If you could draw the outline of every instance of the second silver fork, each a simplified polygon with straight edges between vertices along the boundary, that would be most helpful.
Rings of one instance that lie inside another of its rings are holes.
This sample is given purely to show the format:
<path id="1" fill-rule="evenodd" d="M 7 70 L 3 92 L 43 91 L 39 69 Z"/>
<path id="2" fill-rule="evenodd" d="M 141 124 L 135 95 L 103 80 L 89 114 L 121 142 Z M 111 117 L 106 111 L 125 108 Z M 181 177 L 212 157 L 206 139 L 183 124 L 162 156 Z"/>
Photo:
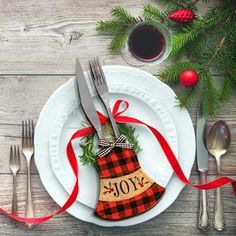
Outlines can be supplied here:
<path id="1" fill-rule="evenodd" d="M 32 120 L 28 120 L 26 121 L 22 121 L 22 152 L 26 159 L 27 163 L 27 194 L 26 213 L 26 217 L 29 218 L 33 218 L 35 214 L 34 213 L 34 209 L 32 195 L 31 176 L 31 160 L 34 153 L 34 127 L 33 122 Z M 27 225 L 30 229 L 33 225 L 33 223 L 27 223 Z"/>

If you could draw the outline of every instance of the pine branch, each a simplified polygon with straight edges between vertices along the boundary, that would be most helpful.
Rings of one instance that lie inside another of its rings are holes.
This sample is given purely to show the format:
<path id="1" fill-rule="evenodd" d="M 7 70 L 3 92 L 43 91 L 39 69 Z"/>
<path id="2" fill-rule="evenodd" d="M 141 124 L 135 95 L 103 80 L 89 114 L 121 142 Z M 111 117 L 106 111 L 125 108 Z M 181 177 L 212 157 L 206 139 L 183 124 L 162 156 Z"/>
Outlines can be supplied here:
<path id="1" fill-rule="evenodd" d="M 177 98 L 178 104 L 180 108 L 184 108 L 188 109 L 188 108 L 192 107 L 192 106 L 197 99 L 198 99 L 199 93 L 201 94 L 202 85 L 203 83 L 202 78 L 200 78 L 198 84 L 191 88 L 186 88 L 181 91 L 178 95 Z"/>
<path id="2" fill-rule="evenodd" d="M 97 160 L 94 136 L 95 136 L 95 133 L 93 133 L 88 135 L 82 139 L 79 145 L 82 150 L 82 155 L 79 156 L 80 160 L 83 165 L 87 164 L 93 166 L 97 171 L 98 169 Z M 138 153 L 143 150 L 142 149 L 138 141 L 138 135 L 135 135 L 135 128 L 131 128 L 133 127 L 126 125 L 128 124 L 122 124 L 118 123 L 118 128 L 121 134 L 124 134 L 127 138 L 129 142 L 134 144 L 134 149 L 136 153 Z M 114 132 L 110 131 L 112 130 L 111 126 L 107 123 L 103 127 L 103 132 L 104 136 L 112 136 L 110 135 Z"/>
<path id="3" fill-rule="evenodd" d="M 206 73 L 201 75 L 202 87 L 202 95 L 203 109 L 206 115 L 210 116 L 211 117 L 215 116 L 220 106 L 219 96 L 215 83 L 212 78 L 210 74 Z"/>
<path id="4" fill-rule="evenodd" d="M 169 5 L 178 7 L 179 9 L 184 8 L 186 8 L 193 4 L 195 4 L 190 0 L 159 0 L 162 4 L 166 5 L 169 4 Z"/>
<path id="5" fill-rule="evenodd" d="M 130 29 L 123 29 L 119 31 L 117 31 L 117 32 L 113 37 L 111 41 L 108 46 L 108 47 L 111 52 L 116 54 L 120 52 L 124 46 L 127 40 L 129 32 L 130 32 Z"/>
<path id="6" fill-rule="evenodd" d="M 203 70 L 202 68 L 201 73 L 209 72 L 211 68 L 214 72 L 214 69 L 220 69 L 219 65 L 220 66 L 224 61 L 221 60 L 224 59 L 224 58 L 222 54 L 224 53 L 224 45 L 226 41 L 225 39 L 226 39 L 224 35 L 219 41 L 220 42 L 216 45 L 215 45 L 207 51 L 204 52 L 202 56 L 201 63 L 203 66 Z"/>
<path id="7" fill-rule="evenodd" d="M 168 24 L 168 20 L 169 21 L 167 17 L 156 7 L 150 4 L 145 4 L 143 7 L 143 13 L 142 13 L 145 19 L 148 20 L 154 20 L 154 21 L 156 20 L 166 24 Z"/>
<path id="8" fill-rule="evenodd" d="M 190 25 L 188 25 L 184 27 L 179 31 L 173 34 L 172 41 L 172 55 L 173 55 L 179 52 L 190 42 L 196 39 L 200 33 L 206 32 L 208 30 L 215 25 L 222 19 L 223 15 L 222 13 L 221 15 L 220 9 L 217 8 L 207 12 L 205 16 L 200 19 L 195 19 L 195 21 Z"/>
<path id="9" fill-rule="evenodd" d="M 120 133 L 124 134 L 127 138 L 129 142 L 130 143 L 134 144 L 134 149 L 136 153 L 138 153 L 142 151 L 142 149 L 138 141 L 138 135 L 134 136 L 135 130 L 136 129 L 131 126 L 126 125 L 126 124 L 121 123 L 118 125 L 118 129 Z"/>
<path id="10" fill-rule="evenodd" d="M 197 59 L 201 58 L 202 54 L 216 43 L 219 38 L 222 37 L 222 32 L 219 32 L 215 30 L 209 30 L 208 35 L 206 38 L 204 33 L 199 34 L 197 38 L 193 41 L 188 43 L 185 47 L 183 53 L 185 55 L 193 61 L 194 61 Z"/>
<path id="11" fill-rule="evenodd" d="M 170 85 L 177 84 L 175 83 L 179 82 L 179 77 L 181 73 L 185 70 L 189 69 L 198 70 L 198 65 L 192 62 L 188 61 L 181 61 L 167 67 L 161 71 L 160 75 L 160 79 L 164 82 Z"/>
<path id="12" fill-rule="evenodd" d="M 113 35 L 113 37 L 111 41 L 108 46 L 108 47 L 111 52 L 116 54 L 120 52 L 124 46 L 127 40 L 130 30 L 138 23 L 143 21 L 144 20 L 140 17 L 133 17 L 127 10 L 120 6 L 117 6 L 111 10 L 111 15 L 115 18 L 111 20 L 101 21 L 97 22 L 96 30 L 101 33 L 104 34 Z"/>
<path id="13" fill-rule="evenodd" d="M 133 26 L 138 23 L 141 19 L 140 17 L 137 18 L 132 16 L 127 10 L 120 6 L 118 6 L 114 8 L 111 11 L 111 15 L 113 16 L 122 22 L 125 23 L 130 26 Z"/>
<path id="14" fill-rule="evenodd" d="M 178 103 L 178 106 L 181 108 L 186 108 L 186 109 L 190 108 L 193 104 L 197 96 L 197 93 L 195 88 L 189 90 L 187 89 L 185 89 L 180 92 L 176 98 Z"/>
<path id="15" fill-rule="evenodd" d="M 94 138 L 94 133 L 91 134 L 86 136 L 80 144 L 79 144 L 83 154 L 80 156 L 80 160 L 83 165 L 87 164 L 95 167 L 96 169 L 97 167 L 97 158 L 95 153 Z"/>
<path id="16" fill-rule="evenodd" d="M 230 99 L 230 98 L 232 94 L 235 83 L 235 81 L 231 78 L 229 74 L 225 74 L 227 75 L 224 75 L 222 84 L 221 85 L 219 93 L 219 99 L 221 103 L 223 103 Z"/>
<path id="17" fill-rule="evenodd" d="M 143 5 L 143 18 L 139 17 L 135 18 L 126 10 L 121 7 L 114 8 L 112 12 L 113 19 L 106 21 L 99 21 L 96 29 L 103 34 L 108 34 L 113 36 L 112 42 L 110 43 L 109 47 L 112 52 L 119 53 L 126 42 L 129 32 L 137 22 L 145 20 L 151 20 L 161 22 L 168 26 L 172 26 L 175 31 L 172 37 L 172 50 L 171 55 L 175 62 L 175 64 L 167 67 L 161 71 L 160 77 L 162 81 L 171 85 L 177 83 L 180 75 L 183 70 L 189 69 L 193 69 L 197 71 L 200 78 L 198 83 L 193 89 L 184 89 L 179 93 L 178 102 L 180 107 L 190 107 L 198 98 L 202 99 L 205 113 L 210 116 L 214 115 L 222 104 L 229 99 L 236 82 L 236 4 L 235 0 L 221 0 L 218 5 L 212 9 L 209 9 L 203 17 L 196 18 L 193 23 L 187 24 L 177 24 L 168 19 L 171 12 L 184 8 L 195 10 L 197 0 L 159 0 L 168 8 L 162 13 L 157 7 L 149 4 Z M 218 90 L 213 79 L 210 75 L 210 73 L 217 70 L 224 74 L 220 88 Z M 188 56 L 191 61 L 180 61 L 183 54 Z M 208 0 L 201 0 L 207 4 Z"/>
<path id="18" fill-rule="evenodd" d="M 104 21 L 98 21 L 96 26 L 96 30 L 103 34 L 112 34 L 117 33 L 117 31 L 121 30 L 123 26 L 122 22 L 119 20 L 108 20 Z"/>

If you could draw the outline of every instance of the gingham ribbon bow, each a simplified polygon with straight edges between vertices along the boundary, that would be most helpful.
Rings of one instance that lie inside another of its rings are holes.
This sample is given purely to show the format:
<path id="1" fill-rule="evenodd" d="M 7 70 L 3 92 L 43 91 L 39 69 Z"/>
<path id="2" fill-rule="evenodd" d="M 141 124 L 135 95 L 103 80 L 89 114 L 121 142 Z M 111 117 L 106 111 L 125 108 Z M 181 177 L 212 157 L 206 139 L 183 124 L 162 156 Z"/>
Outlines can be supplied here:
<path id="1" fill-rule="evenodd" d="M 124 142 L 127 140 L 126 136 L 122 134 L 114 141 L 110 141 L 102 139 L 99 142 L 99 146 L 103 147 L 102 148 L 101 150 L 97 152 L 97 156 L 100 157 L 102 157 L 110 153 L 111 151 L 114 147 L 118 147 L 131 149 L 135 146 L 132 144 Z"/>

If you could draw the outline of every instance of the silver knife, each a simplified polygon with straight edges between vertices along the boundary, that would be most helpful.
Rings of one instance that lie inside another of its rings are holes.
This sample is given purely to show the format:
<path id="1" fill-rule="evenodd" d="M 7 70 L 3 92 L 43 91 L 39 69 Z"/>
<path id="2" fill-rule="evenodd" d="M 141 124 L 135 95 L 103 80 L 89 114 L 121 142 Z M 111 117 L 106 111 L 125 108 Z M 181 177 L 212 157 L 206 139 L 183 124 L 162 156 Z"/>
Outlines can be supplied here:
<path id="1" fill-rule="evenodd" d="M 206 149 L 204 142 L 205 131 L 205 127 L 206 119 L 203 112 L 203 108 L 202 103 L 200 103 L 197 116 L 196 136 L 197 148 L 197 161 L 198 169 L 200 173 L 200 183 L 203 184 L 207 182 L 208 161 L 208 152 Z M 199 223 L 198 225 L 201 230 L 206 231 L 210 225 L 209 215 L 208 208 L 208 204 L 207 199 L 208 201 L 207 195 L 207 191 L 205 190 L 200 190 L 200 206 L 199 219 Z"/>
<path id="2" fill-rule="evenodd" d="M 86 80 L 80 63 L 78 57 L 76 60 L 76 83 L 78 92 L 81 102 L 82 107 L 88 119 L 96 131 L 99 138 L 100 139 L 102 139 L 102 128 L 94 104 L 90 94 Z"/>

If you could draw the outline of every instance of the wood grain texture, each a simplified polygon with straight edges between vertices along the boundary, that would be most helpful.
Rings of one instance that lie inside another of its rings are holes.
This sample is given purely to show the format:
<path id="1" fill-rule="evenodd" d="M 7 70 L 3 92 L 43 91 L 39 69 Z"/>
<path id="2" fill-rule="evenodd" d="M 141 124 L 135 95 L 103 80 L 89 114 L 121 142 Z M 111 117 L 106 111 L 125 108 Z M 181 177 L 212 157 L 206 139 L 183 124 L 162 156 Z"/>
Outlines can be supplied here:
<path id="1" fill-rule="evenodd" d="M 99 55 L 105 65 L 112 64 L 127 65 L 119 55 L 111 55 L 107 49 L 107 44 L 111 38 L 104 36 L 100 36 L 95 30 L 95 25 L 97 20 L 110 18 L 110 9 L 115 6 L 120 5 L 125 7 L 135 15 L 140 13 L 142 4 L 150 2 L 159 6 L 156 0 L 98 0 L 94 1 L 78 0 L 59 0 L 55 1 L 47 0 L 38 1 L 34 0 L 0 0 L 0 124 L 0 206 L 9 212 L 11 208 L 12 178 L 8 165 L 9 159 L 9 145 L 21 143 L 21 120 L 31 118 L 36 122 L 43 106 L 54 90 L 69 79 L 74 73 L 75 58 L 79 56 L 84 67 L 86 68 L 88 59 L 95 55 Z M 30 235 L 82 235 L 108 235 L 121 235 L 125 236 L 152 235 L 206 235 L 196 227 L 199 207 L 198 208 L 199 191 L 186 187 L 181 193 L 176 201 L 162 214 L 147 222 L 135 226 L 123 228 L 118 227 L 112 228 L 106 228 L 80 221 L 65 213 L 59 215 L 47 222 L 36 226 L 30 231 L 20 222 L 15 228 L 8 218 L 0 213 L 0 235 L 17 235 L 21 236 Z M 233 97 L 222 109 L 216 119 L 225 119 L 229 123 L 232 133 L 232 142 L 228 152 L 222 160 L 222 170 L 223 174 L 236 178 L 236 110 L 235 106 L 236 92 Z M 43 187 L 33 162 L 32 174 L 33 184 L 33 194 L 37 216 L 42 216 L 42 213 L 49 214 L 58 209 L 56 203 L 52 200 Z M 220 235 L 236 235 L 236 208 L 235 199 L 230 186 L 224 186 L 223 191 L 224 207 L 227 227 Z M 25 212 L 26 188 L 26 163 L 22 157 L 22 167 L 19 174 L 17 187 L 18 193 L 19 214 L 23 216 Z M 158 74 L 160 68 L 168 64 L 168 60 L 160 65 L 148 65 L 141 68 L 149 72 Z M 216 171 L 214 158 L 210 158 L 209 179 L 214 179 Z M 192 171 L 191 181 L 198 184 L 199 178 L 195 164 Z M 214 191 L 209 191 L 211 218 L 213 214 L 214 200 Z M 194 124 L 196 123 L 196 105 L 189 111 Z M 199 15 L 206 11 L 206 5 L 199 0 Z M 207 235 L 217 235 L 220 234 L 211 228 Z M 208 122 L 208 126 L 212 125 L 215 119 Z M 217 1 L 210 1 L 211 6 Z M 178 87 L 173 88 L 178 91 Z"/>
<path id="2" fill-rule="evenodd" d="M 127 65 L 120 55 L 111 55 L 107 49 L 107 45 L 110 40 L 109 36 L 100 36 L 95 30 L 95 25 L 98 20 L 110 18 L 110 9 L 118 5 L 121 5 L 128 9 L 133 15 L 140 15 L 143 3 L 151 3 L 161 7 L 157 0 L 98 0 L 94 1 L 80 0 L 60 0 L 56 1 L 46 0 L 37 1 L 33 0 L 8 0 L 10 1 L 0 0 L 0 8 L 3 9 L 0 13 L 0 74 L 74 74 L 75 57 L 80 57 L 82 64 L 86 66 L 88 58 L 99 54 L 104 64 L 110 64 Z M 147 71 L 157 73 L 161 67 L 169 63 L 168 61 L 156 66 L 146 66 L 142 68 Z M 206 5 L 202 1 L 199 5 L 199 14 L 203 13 L 206 9 Z"/>

